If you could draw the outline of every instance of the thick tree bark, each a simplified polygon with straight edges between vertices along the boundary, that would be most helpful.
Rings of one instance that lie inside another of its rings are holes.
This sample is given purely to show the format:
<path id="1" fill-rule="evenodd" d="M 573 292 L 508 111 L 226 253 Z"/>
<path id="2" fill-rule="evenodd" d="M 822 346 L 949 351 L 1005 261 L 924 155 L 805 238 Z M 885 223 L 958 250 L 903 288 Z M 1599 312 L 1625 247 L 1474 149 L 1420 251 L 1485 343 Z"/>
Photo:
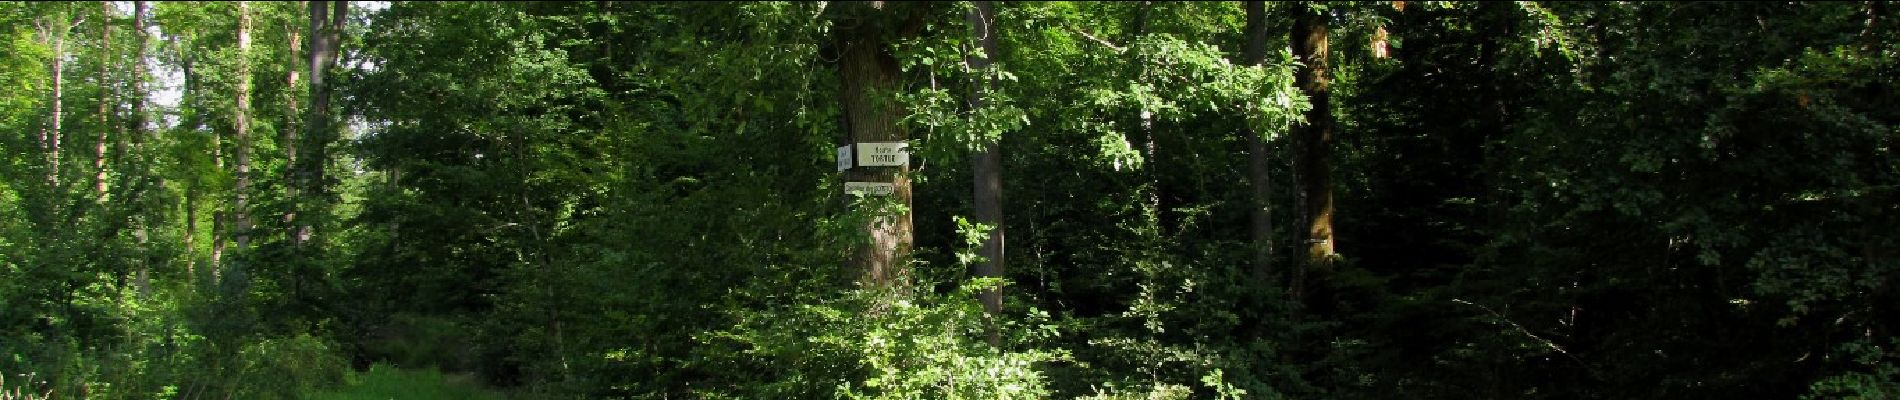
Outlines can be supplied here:
<path id="1" fill-rule="evenodd" d="M 878 142 L 906 142 L 909 132 L 900 124 L 905 111 L 888 96 L 902 89 L 899 80 L 900 68 L 888 45 L 899 36 L 915 34 L 919 27 L 917 8 L 928 6 L 922 3 L 852 2 L 832 6 L 842 16 L 836 28 L 835 47 L 839 50 L 838 71 L 841 85 L 840 98 L 846 125 L 846 144 Z M 891 167 L 857 167 L 843 173 L 847 182 L 878 182 L 894 184 L 892 195 L 904 210 L 894 213 L 880 213 L 869 220 L 864 228 L 870 239 L 869 244 L 854 251 L 847 265 L 861 275 L 859 281 L 868 287 L 899 288 L 908 280 L 907 264 L 913 241 L 912 190 L 908 165 Z"/>
<path id="2" fill-rule="evenodd" d="M 975 222 L 994 226 L 983 242 L 979 254 L 986 259 L 973 267 L 972 274 L 979 277 L 1003 278 L 1006 264 L 1001 153 L 1000 155 L 1000 136 L 997 141 L 980 144 L 981 150 L 972 155 L 974 218 Z M 967 101 L 974 112 L 983 108 L 986 102 L 985 94 L 993 83 L 987 76 L 991 63 L 989 58 L 998 55 L 998 46 L 994 26 L 995 12 L 991 1 L 974 1 L 974 7 L 965 15 L 981 54 L 971 53 L 966 59 L 967 65 L 977 77 Z M 987 313 L 993 315 L 1000 313 L 1003 299 L 1001 289 L 992 289 L 978 295 Z M 999 339 L 992 330 L 991 341 L 994 345 Z"/>
<path id="3" fill-rule="evenodd" d="M 1332 223 L 1334 212 L 1330 162 L 1333 137 L 1329 92 L 1328 27 L 1327 15 L 1308 2 L 1295 7 L 1295 19 L 1291 32 L 1293 55 L 1303 63 L 1296 75 L 1296 85 L 1309 97 L 1312 107 L 1305 115 L 1306 123 L 1294 126 L 1293 133 L 1299 143 L 1299 153 L 1296 159 L 1297 169 L 1301 171 L 1298 184 L 1304 204 L 1302 208 L 1304 260 L 1294 274 L 1293 295 L 1298 299 L 1306 288 L 1307 275 L 1329 271 L 1335 251 Z"/>
<path id="4" fill-rule="evenodd" d="M 248 1 L 239 1 L 238 6 L 238 24 L 237 33 L 238 59 L 237 66 L 238 82 L 235 96 L 236 109 L 234 117 L 235 159 L 234 191 L 235 199 L 232 210 L 233 226 L 231 227 L 237 248 L 241 251 L 248 248 L 251 225 L 248 206 L 251 177 L 250 149 L 251 145 L 250 126 L 252 77 L 249 57 L 251 45 L 251 28 L 252 20 Z"/>
<path id="5" fill-rule="evenodd" d="M 1254 255 L 1251 269 L 1254 279 L 1263 286 L 1272 285 L 1277 282 L 1272 263 L 1274 249 L 1271 218 L 1272 214 L 1270 167 L 1271 163 L 1270 150 L 1261 132 L 1255 132 L 1250 129 L 1245 132 L 1249 162 L 1248 175 L 1251 187 L 1250 229 Z M 1267 43 L 1267 29 L 1265 17 L 1265 2 L 1261 0 L 1245 0 L 1246 24 L 1244 30 L 1246 41 L 1243 64 L 1257 67 L 1264 63 Z"/>

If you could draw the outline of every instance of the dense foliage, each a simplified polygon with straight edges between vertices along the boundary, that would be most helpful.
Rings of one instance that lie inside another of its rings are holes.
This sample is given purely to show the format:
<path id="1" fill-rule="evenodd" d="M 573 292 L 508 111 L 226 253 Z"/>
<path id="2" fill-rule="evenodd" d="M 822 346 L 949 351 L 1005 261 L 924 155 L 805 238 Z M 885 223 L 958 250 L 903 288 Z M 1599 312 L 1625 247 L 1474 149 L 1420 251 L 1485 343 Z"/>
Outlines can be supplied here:
<path id="1" fill-rule="evenodd" d="M 1900 394 L 1900 156 L 1899 46 L 1887 2 L 1295 2 L 973 2 L 201 2 L 0 2 L 0 398 L 495 398 L 551 398 L 1562 398 L 1890 398 Z M 909 165 L 888 168 L 896 195 L 849 194 L 835 152 L 872 125 L 909 143 Z M 1000 156 L 1001 221 L 983 216 L 984 155 Z M 895 235 L 897 261 L 867 269 L 865 255 Z M 1000 288 L 1001 309 L 978 298 Z"/>

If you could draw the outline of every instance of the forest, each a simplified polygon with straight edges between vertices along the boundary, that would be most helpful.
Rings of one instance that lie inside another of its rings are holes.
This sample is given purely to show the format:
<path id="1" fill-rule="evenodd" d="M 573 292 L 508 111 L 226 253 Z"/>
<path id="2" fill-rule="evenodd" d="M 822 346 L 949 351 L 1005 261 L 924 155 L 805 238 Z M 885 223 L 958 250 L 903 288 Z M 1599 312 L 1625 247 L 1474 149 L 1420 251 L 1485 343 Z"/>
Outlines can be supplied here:
<path id="1" fill-rule="evenodd" d="M 0 1 L 0 399 L 1900 399 L 1900 96 L 1900 33 L 1888 2 L 1204 1 L 435 2 L 428 1 Z"/>

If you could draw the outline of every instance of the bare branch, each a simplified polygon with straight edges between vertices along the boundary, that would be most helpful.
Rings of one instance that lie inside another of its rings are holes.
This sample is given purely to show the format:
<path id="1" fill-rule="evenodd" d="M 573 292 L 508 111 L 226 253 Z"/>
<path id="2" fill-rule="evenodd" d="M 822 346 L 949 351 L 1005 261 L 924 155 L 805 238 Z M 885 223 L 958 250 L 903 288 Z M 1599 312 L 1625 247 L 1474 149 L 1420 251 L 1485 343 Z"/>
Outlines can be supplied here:
<path id="1" fill-rule="evenodd" d="M 1122 53 L 1126 51 L 1125 47 L 1115 45 L 1114 43 L 1107 41 L 1082 30 L 1070 27 L 1069 30 L 1095 42 L 1111 49 L 1118 53 Z"/>
<path id="2" fill-rule="evenodd" d="M 1582 360 L 1559 345 L 1534 333 L 1521 325 L 1511 320 L 1500 313 L 1486 306 L 1461 299 L 1452 299 L 1453 302 L 1474 306 L 1488 313 L 1499 320 L 1508 324 L 1524 335 L 1541 343 L 1547 347 L 1561 354 L 1570 359 L 1592 375 L 1596 375 L 1596 371 Z"/>

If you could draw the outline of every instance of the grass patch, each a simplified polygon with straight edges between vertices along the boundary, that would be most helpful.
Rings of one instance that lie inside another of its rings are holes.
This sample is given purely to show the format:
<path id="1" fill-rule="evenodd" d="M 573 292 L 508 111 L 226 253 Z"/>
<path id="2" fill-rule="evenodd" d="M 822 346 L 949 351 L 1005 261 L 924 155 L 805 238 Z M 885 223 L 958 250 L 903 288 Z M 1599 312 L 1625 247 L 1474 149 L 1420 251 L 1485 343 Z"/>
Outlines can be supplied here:
<path id="1" fill-rule="evenodd" d="M 366 372 L 351 372 L 345 377 L 345 387 L 317 393 L 307 397 L 312 400 L 500 400 L 506 398 L 499 393 L 481 388 L 472 378 L 460 375 L 445 375 L 435 370 L 406 370 L 383 364 L 375 364 Z"/>

